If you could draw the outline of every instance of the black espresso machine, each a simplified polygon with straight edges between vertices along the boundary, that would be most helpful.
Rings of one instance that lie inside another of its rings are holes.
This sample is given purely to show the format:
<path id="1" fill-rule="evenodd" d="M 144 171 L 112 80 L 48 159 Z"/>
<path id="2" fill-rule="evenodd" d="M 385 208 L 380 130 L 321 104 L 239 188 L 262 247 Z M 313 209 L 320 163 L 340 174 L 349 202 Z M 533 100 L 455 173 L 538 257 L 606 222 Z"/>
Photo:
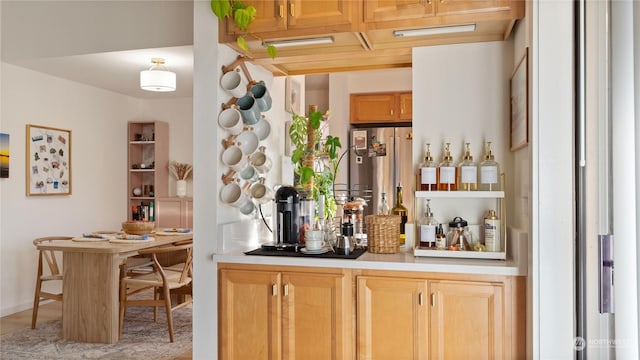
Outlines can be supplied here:
<path id="1" fill-rule="evenodd" d="M 275 221 L 273 235 L 273 243 L 262 244 L 262 248 L 267 250 L 290 251 L 299 251 L 304 245 L 300 243 L 300 229 L 301 225 L 300 210 L 300 196 L 298 192 L 294 187 L 288 186 L 282 186 L 276 191 L 274 199 L 275 204 L 273 216 Z"/>

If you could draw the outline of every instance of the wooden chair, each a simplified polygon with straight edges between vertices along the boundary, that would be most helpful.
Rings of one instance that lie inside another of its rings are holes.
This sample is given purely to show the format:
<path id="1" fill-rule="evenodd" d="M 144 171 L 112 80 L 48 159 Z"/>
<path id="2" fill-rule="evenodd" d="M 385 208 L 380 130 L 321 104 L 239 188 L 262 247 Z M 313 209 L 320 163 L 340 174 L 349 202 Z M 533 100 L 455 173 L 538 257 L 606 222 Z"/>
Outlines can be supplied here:
<path id="1" fill-rule="evenodd" d="M 58 281 L 62 284 L 63 275 L 59 268 L 56 256 L 56 251 L 52 250 L 39 250 L 38 261 L 38 266 L 32 314 L 32 319 L 31 328 L 35 330 L 39 306 L 41 300 L 49 299 L 63 302 L 63 296 L 62 292 L 58 293 L 47 292 L 42 290 L 42 286 L 43 282 Z M 62 236 L 40 237 L 33 241 L 34 247 L 44 242 L 50 242 L 56 240 L 63 240 L 67 241 L 72 239 L 72 237 Z M 45 274 L 44 267 L 45 260 L 48 268 L 48 274 Z"/>
<path id="2" fill-rule="evenodd" d="M 120 323 L 119 334 L 122 336 L 126 306 L 147 306 L 154 307 L 154 322 L 156 319 L 157 307 L 161 306 L 165 307 L 169 333 L 170 342 L 174 342 L 173 323 L 172 311 L 192 303 L 191 298 L 173 305 L 172 303 L 171 294 L 191 284 L 192 279 L 190 275 L 192 259 L 192 243 L 174 246 L 160 247 L 140 250 L 139 254 L 143 255 L 150 254 L 153 261 L 153 271 L 147 274 L 126 275 L 121 279 L 120 288 Z M 158 260 L 159 255 L 181 252 L 185 254 L 185 262 L 178 267 L 163 267 Z M 131 295 L 152 289 L 153 299 L 130 299 Z"/>

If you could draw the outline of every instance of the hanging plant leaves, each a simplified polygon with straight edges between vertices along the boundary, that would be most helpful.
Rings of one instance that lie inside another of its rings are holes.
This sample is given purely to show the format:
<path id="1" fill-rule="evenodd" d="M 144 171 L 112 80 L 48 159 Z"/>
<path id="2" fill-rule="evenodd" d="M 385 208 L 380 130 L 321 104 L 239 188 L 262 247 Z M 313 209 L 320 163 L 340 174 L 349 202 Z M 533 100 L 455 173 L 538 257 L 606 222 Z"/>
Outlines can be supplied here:
<path id="1" fill-rule="evenodd" d="M 246 40 L 243 36 L 239 36 L 236 40 L 236 42 L 239 48 L 248 53 L 250 52 L 248 48 L 248 46 Z"/>
<path id="2" fill-rule="evenodd" d="M 246 31 L 247 28 L 255 18 L 256 14 L 256 9 L 252 6 L 248 6 L 244 8 L 236 8 L 233 13 L 234 21 L 239 28 L 243 31 Z"/>
<path id="3" fill-rule="evenodd" d="M 220 19 L 231 16 L 231 6 L 229 1 L 227 0 L 211 0 L 211 8 L 214 14 Z"/>
<path id="4" fill-rule="evenodd" d="M 267 48 L 267 52 L 269 56 L 273 59 L 275 59 L 276 55 L 276 47 L 272 45 L 268 45 Z"/>

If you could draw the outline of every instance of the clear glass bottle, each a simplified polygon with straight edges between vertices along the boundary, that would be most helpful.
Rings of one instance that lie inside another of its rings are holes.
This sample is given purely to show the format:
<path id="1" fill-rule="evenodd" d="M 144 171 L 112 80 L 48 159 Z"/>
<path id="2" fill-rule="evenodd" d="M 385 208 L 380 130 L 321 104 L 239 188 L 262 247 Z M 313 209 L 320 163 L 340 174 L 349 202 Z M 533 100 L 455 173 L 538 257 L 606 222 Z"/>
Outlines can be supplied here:
<path id="1" fill-rule="evenodd" d="M 378 207 L 377 214 L 380 215 L 389 215 L 390 212 L 390 208 L 387 201 L 386 193 L 384 191 L 381 195 L 381 198 L 380 203 Z"/>
<path id="2" fill-rule="evenodd" d="M 418 170 L 419 190 L 424 191 L 433 191 L 437 190 L 437 166 L 432 157 L 430 151 L 430 144 L 427 143 L 425 147 L 425 152 L 424 161 L 420 165 Z"/>
<path id="3" fill-rule="evenodd" d="M 473 156 L 471 155 L 470 144 L 471 143 L 467 142 L 464 156 L 462 161 L 458 166 L 458 177 L 459 175 L 458 184 L 458 190 L 465 191 L 473 191 L 477 190 L 477 164 L 473 160 Z"/>
<path id="4" fill-rule="evenodd" d="M 436 249 L 441 250 L 445 250 L 447 246 L 447 241 L 446 236 L 443 230 L 442 224 L 439 224 L 437 229 L 436 232 Z"/>
<path id="5" fill-rule="evenodd" d="M 442 162 L 438 166 L 437 170 L 438 186 L 438 190 L 445 191 L 455 191 L 457 188 L 456 181 L 457 177 L 456 174 L 458 170 L 453 161 L 450 151 L 450 143 L 446 143 L 445 151 Z"/>
<path id="6" fill-rule="evenodd" d="M 405 226 L 407 222 L 408 216 L 408 212 L 407 208 L 403 205 L 402 192 L 402 187 L 399 183 L 396 190 L 396 201 L 394 206 L 391 211 L 393 215 L 399 215 L 401 219 L 400 230 L 399 243 L 401 246 L 405 244 L 406 240 Z"/>
<path id="7" fill-rule="evenodd" d="M 499 163 L 495 161 L 494 156 L 492 152 L 491 146 L 491 142 L 487 142 L 486 152 L 484 156 L 484 160 L 479 164 L 480 171 L 479 182 L 479 189 L 485 191 L 497 191 L 501 190 L 499 178 L 500 174 L 500 168 Z"/>
<path id="8" fill-rule="evenodd" d="M 419 244 L 420 248 L 429 249 L 436 249 L 436 232 L 438 223 L 434 217 L 433 213 L 430 207 L 430 199 L 427 199 L 425 207 L 424 217 L 421 219 L 419 227 Z"/>
<path id="9" fill-rule="evenodd" d="M 472 249 L 471 246 L 473 243 L 472 235 L 468 228 L 468 222 L 460 217 L 455 217 L 449 224 L 449 228 L 448 232 L 446 236 L 447 240 L 447 245 L 450 250 L 455 250 L 468 251 Z"/>

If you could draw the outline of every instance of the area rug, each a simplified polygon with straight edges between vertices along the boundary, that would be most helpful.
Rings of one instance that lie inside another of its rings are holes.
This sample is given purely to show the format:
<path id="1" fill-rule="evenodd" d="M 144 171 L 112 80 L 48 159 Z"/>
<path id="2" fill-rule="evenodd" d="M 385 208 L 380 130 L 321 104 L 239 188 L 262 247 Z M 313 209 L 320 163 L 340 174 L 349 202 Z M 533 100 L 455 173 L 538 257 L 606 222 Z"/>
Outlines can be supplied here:
<path id="1" fill-rule="evenodd" d="M 114 344 L 94 344 L 61 340 L 61 320 L 52 320 L 47 322 L 39 323 L 36 329 L 24 329 L 4 335 L 0 339 L 0 359 L 7 360 L 52 360 L 56 359 L 73 360 L 78 359 L 135 360 L 140 359 L 167 360 L 182 356 L 192 348 L 192 310 L 190 306 L 173 311 L 174 329 L 174 343 L 170 343 L 166 319 L 163 308 L 159 308 L 157 322 L 153 323 L 153 309 L 149 307 L 129 307 L 126 313 L 123 334 L 119 342 Z"/>

